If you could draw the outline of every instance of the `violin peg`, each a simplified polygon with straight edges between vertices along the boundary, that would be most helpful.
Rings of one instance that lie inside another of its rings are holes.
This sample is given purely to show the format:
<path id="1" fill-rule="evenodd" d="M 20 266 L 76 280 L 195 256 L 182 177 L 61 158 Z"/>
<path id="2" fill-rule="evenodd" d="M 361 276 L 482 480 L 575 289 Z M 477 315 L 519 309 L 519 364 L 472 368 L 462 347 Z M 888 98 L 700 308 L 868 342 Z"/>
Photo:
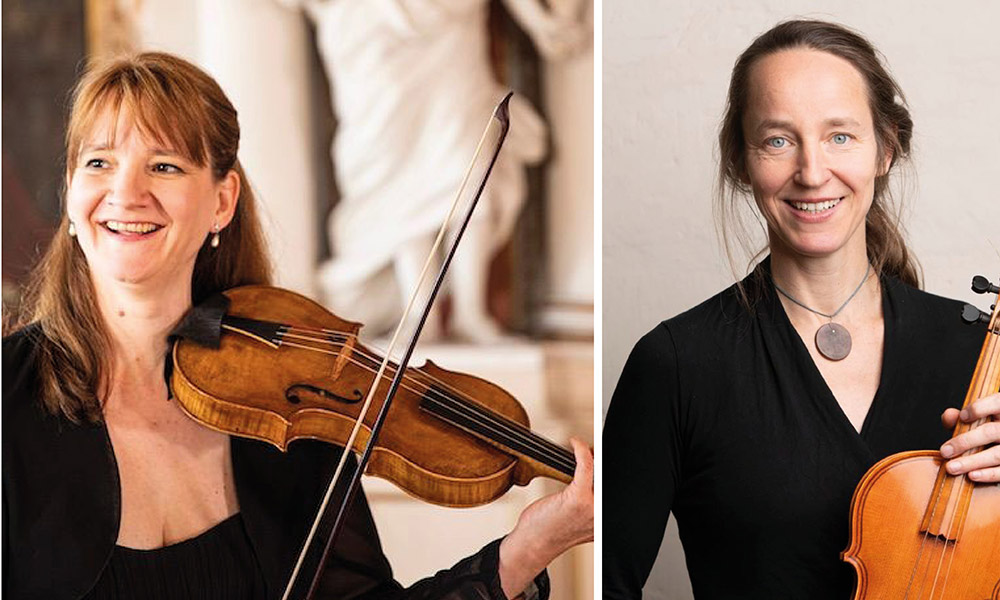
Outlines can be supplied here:
<path id="1" fill-rule="evenodd" d="M 1000 293 L 1000 287 L 990 283 L 986 277 L 978 275 L 973 278 L 972 285 L 972 289 L 976 294 L 993 293 Z"/>

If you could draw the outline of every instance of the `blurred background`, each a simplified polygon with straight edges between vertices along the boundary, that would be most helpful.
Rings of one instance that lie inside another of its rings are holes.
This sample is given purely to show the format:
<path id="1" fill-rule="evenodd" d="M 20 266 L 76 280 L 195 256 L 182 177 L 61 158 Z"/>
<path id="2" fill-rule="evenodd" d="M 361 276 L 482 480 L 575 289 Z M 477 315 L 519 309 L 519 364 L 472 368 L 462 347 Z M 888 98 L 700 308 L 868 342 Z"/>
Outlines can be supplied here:
<path id="1" fill-rule="evenodd" d="M 1000 200 L 993 181 L 1000 172 L 1000 114 L 996 107 L 1000 86 L 1000 39 L 994 32 L 1000 9 L 996 3 L 978 0 L 943 6 L 938 2 L 895 0 L 874 3 L 851 0 L 833 4 L 795 0 L 768 0 L 741 3 L 680 0 L 668 3 L 640 0 L 603 7 L 603 201 L 602 392 L 605 411 L 630 349 L 641 336 L 660 322 L 700 303 L 743 277 L 748 257 L 741 257 L 734 274 L 716 237 L 711 208 L 717 168 L 717 134 L 733 63 L 754 38 L 780 21 L 800 16 L 837 21 L 865 34 L 883 54 L 906 95 L 914 121 L 913 167 L 896 185 L 905 202 L 903 220 L 911 247 L 923 268 L 925 290 L 985 307 L 984 298 L 969 291 L 972 275 L 983 274 L 995 279 L 1000 272 Z M 676 600 L 692 598 L 673 518 L 643 597 Z"/>
<path id="2" fill-rule="evenodd" d="M 260 202 L 279 284 L 322 301 L 343 318 L 364 322 L 370 341 L 385 334 L 413 283 L 412 257 L 427 247 L 455 192 L 493 107 L 508 88 L 514 90 L 511 133 L 465 245 L 460 248 L 444 300 L 413 365 L 429 357 L 445 368 L 475 374 L 505 387 L 525 405 L 534 429 L 563 444 L 570 434 L 593 440 L 593 88 L 593 8 L 591 0 L 328 0 L 5 0 L 2 5 L 3 117 L 2 283 L 5 314 L 17 310 L 21 285 L 50 238 L 60 217 L 64 164 L 63 134 L 71 87 L 90 61 L 127 52 L 161 49 L 193 61 L 215 77 L 239 111 L 242 133 L 240 158 Z M 539 480 L 484 508 L 460 510 L 429 507 L 382 481 L 369 479 L 364 483 L 396 578 L 406 584 L 450 565 L 511 528 L 524 505 L 561 486 Z M 593 549 L 589 544 L 561 558 L 551 569 L 554 599 L 592 597 Z"/>

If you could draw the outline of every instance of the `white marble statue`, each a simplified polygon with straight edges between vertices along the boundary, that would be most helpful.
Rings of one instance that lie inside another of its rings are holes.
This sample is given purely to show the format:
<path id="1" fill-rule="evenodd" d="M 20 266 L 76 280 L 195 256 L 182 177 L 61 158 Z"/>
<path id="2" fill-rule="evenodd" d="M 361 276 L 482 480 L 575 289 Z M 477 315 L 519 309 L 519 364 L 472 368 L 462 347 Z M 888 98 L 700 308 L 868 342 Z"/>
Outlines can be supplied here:
<path id="1" fill-rule="evenodd" d="M 330 308 L 344 317 L 366 323 L 369 333 L 388 330 L 399 316 L 462 179 L 492 109 L 506 91 L 493 77 L 487 53 L 487 0 L 305 0 L 301 3 L 315 24 L 320 52 L 331 82 L 334 110 L 338 123 L 332 154 L 341 200 L 329 218 L 328 230 L 333 258 L 320 268 L 320 288 Z M 510 235 L 526 193 L 524 166 L 540 161 L 546 153 L 546 125 L 526 100 L 515 95 L 511 105 L 511 130 L 486 191 L 455 258 L 448 278 L 452 301 L 450 336 L 481 343 L 500 337 L 500 328 L 486 312 L 486 283 L 489 261 Z M 582 43 L 585 33 L 579 22 L 556 15 L 537 0 L 504 0 L 505 5 L 547 59 L 566 55 Z M 439 316 L 425 326 L 425 337 L 441 333 Z"/>

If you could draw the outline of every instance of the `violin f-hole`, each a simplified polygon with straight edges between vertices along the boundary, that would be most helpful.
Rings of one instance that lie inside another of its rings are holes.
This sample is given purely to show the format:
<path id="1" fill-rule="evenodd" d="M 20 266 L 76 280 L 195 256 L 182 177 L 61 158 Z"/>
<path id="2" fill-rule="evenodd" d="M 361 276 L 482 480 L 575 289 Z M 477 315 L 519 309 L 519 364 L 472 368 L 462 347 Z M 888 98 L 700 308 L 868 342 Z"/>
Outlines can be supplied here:
<path id="1" fill-rule="evenodd" d="M 297 384 L 288 388 L 285 393 L 286 399 L 293 404 L 300 404 L 304 395 L 311 395 L 318 396 L 320 400 L 333 401 L 349 404 L 355 404 L 360 402 L 364 397 L 363 391 L 356 389 L 352 391 L 353 398 L 350 398 L 336 394 L 330 391 L 319 387 L 306 384 Z"/>

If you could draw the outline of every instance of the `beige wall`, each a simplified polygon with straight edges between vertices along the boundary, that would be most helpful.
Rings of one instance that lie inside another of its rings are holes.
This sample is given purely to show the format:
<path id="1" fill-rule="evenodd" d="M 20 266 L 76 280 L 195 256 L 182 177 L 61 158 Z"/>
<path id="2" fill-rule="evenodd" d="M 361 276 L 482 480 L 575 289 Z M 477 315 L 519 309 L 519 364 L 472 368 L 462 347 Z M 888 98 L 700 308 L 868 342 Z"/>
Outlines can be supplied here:
<path id="1" fill-rule="evenodd" d="M 984 0 L 948 4 L 927 1 L 841 2 L 842 9 L 817 11 L 822 4 L 788 0 L 729 2 L 635 0 L 603 5 L 603 397 L 605 410 L 626 357 L 634 342 L 659 321 L 679 313 L 729 285 L 734 280 L 714 235 L 711 208 L 715 163 L 715 138 L 732 63 L 754 37 L 782 19 L 803 16 L 835 20 L 864 32 L 885 55 L 909 100 L 915 124 L 914 163 L 906 222 L 912 246 L 924 268 L 928 291 L 986 305 L 968 289 L 972 274 L 1000 275 L 1000 193 L 995 182 L 1000 171 L 1000 36 L 995 35 L 1000 5 Z M 668 537 L 646 589 L 646 598 L 691 598 L 682 556 L 673 531 Z"/>

